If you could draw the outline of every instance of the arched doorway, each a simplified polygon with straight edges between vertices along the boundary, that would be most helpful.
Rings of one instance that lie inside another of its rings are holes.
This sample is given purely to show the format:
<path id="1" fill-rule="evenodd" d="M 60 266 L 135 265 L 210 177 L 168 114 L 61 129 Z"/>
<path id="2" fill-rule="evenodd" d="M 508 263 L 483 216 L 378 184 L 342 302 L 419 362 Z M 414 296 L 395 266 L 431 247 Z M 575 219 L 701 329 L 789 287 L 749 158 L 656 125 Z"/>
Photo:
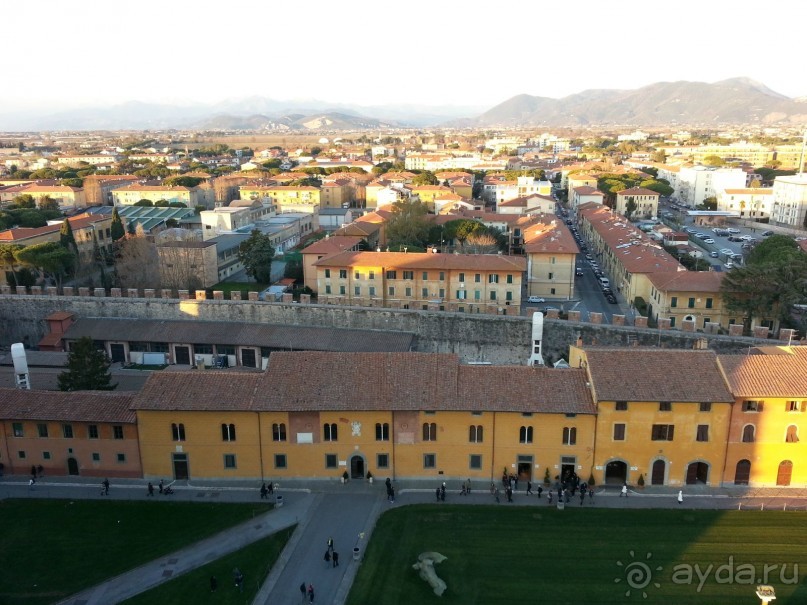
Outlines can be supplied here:
<path id="1" fill-rule="evenodd" d="M 699 484 L 708 484 L 709 465 L 703 462 L 693 462 L 687 467 L 686 484 L 690 485 Z"/>
<path id="2" fill-rule="evenodd" d="M 793 465 L 790 460 L 785 460 L 780 463 L 778 469 L 776 485 L 779 486 L 790 486 L 792 473 L 792 469 Z"/>
<path id="3" fill-rule="evenodd" d="M 745 458 L 737 462 L 736 466 L 734 482 L 735 485 L 748 485 L 750 476 L 751 462 Z"/>
<path id="4" fill-rule="evenodd" d="M 359 455 L 353 455 L 350 460 L 350 475 L 352 479 L 363 479 L 365 476 L 365 462 L 363 457 Z"/>
<path id="5" fill-rule="evenodd" d="M 67 460 L 68 468 L 68 475 L 79 475 L 79 468 L 77 460 L 73 457 L 69 457 Z"/>
<path id="6" fill-rule="evenodd" d="M 651 485 L 664 485 L 665 476 L 666 472 L 666 462 L 663 460 L 657 460 L 653 462 L 651 476 Z"/>
<path id="7" fill-rule="evenodd" d="M 614 484 L 621 485 L 627 482 L 627 465 L 624 461 L 618 460 L 614 460 L 606 463 L 605 474 L 605 484 Z"/>

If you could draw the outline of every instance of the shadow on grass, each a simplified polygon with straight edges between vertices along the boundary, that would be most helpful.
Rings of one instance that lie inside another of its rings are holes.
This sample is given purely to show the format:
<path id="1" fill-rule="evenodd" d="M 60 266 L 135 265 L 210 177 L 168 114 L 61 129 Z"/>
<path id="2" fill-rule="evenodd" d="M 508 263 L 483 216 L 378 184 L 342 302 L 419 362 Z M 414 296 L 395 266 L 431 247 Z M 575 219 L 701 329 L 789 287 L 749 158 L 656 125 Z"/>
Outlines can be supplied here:
<path id="1" fill-rule="evenodd" d="M 438 599 L 412 567 L 421 551 L 438 551 L 449 558 L 434 568 L 449 588 L 439 601 L 446 604 L 485 605 L 521 602 L 616 604 L 629 602 L 721 605 L 757 602 L 755 587 L 766 566 L 778 566 L 768 574 L 768 582 L 776 588 L 779 603 L 803 603 L 806 586 L 798 583 L 799 568 L 807 571 L 807 513 L 625 509 L 569 508 L 561 512 L 554 508 L 426 505 L 412 505 L 386 512 L 379 520 L 347 604 L 397 605 L 432 602 Z"/>

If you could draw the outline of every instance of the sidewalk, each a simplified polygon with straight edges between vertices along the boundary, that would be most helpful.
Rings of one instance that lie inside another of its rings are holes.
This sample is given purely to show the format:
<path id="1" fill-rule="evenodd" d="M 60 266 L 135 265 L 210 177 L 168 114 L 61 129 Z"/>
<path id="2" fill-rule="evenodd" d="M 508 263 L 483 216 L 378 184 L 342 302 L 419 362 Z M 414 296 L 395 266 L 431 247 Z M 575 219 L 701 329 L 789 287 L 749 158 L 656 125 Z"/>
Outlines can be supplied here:
<path id="1" fill-rule="evenodd" d="M 60 605 L 112 605 L 296 523 L 298 527 L 252 603 L 256 605 L 300 603 L 299 584 L 314 584 L 317 604 L 344 605 L 376 522 L 384 510 L 403 505 L 435 502 L 435 488 L 441 484 L 441 480 L 416 480 L 396 482 L 396 502 L 387 503 L 383 480 L 371 485 L 361 480 L 342 484 L 336 481 L 284 480 L 278 492 L 284 499 L 283 506 L 169 555 L 162 557 L 68 598 Z M 691 485 L 682 487 L 654 486 L 630 488 L 628 498 L 621 497 L 618 486 L 596 487 L 594 499 L 586 496 L 582 508 L 674 508 L 735 510 L 739 508 L 807 511 L 807 489 L 730 487 L 719 488 Z M 68 477 L 44 477 L 29 491 L 27 476 L 0 477 L 0 498 L 50 498 L 146 500 L 146 483 L 141 479 L 113 479 L 108 497 L 100 496 L 100 478 Z M 233 502 L 259 501 L 258 485 L 253 481 L 191 483 L 173 482 L 175 495 L 164 497 L 185 501 L 211 500 Z M 448 482 L 446 505 L 475 505 L 557 507 L 556 497 L 549 505 L 546 488 L 542 497 L 526 494 L 521 483 L 511 505 L 500 492 L 500 504 L 496 503 L 489 490 L 490 482 L 475 481 L 470 496 L 460 496 L 458 482 Z M 329 537 L 333 538 L 335 549 L 339 554 L 339 567 L 325 566 L 324 555 Z M 580 508 L 580 497 L 571 497 L 567 507 Z M 676 503 L 679 489 L 684 492 L 683 506 Z M 353 547 L 359 547 L 358 560 L 353 557 Z"/>

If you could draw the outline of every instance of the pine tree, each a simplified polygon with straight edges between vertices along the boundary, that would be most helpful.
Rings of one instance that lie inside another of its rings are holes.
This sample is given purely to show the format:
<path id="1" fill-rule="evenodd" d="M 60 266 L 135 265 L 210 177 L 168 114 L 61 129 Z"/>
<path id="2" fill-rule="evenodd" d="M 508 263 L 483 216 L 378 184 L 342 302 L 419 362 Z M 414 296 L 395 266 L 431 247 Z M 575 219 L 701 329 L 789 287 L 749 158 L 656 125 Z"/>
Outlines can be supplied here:
<path id="1" fill-rule="evenodd" d="M 69 220 L 65 217 L 60 230 L 60 244 L 67 249 L 77 254 L 78 252 L 77 244 Z"/>
<path id="2" fill-rule="evenodd" d="M 95 348 L 93 341 L 90 337 L 84 337 L 74 342 L 68 357 L 67 370 L 58 375 L 57 380 L 59 390 L 64 391 L 99 390 L 113 390 L 117 387 L 117 383 L 111 385 L 111 374 L 109 370 L 111 363 L 105 353 Z"/>
<path id="3" fill-rule="evenodd" d="M 117 208 L 113 208 L 112 219 L 110 231 L 111 238 L 114 243 L 121 239 L 125 235 L 125 231 L 122 220 L 118 212 Z"/>

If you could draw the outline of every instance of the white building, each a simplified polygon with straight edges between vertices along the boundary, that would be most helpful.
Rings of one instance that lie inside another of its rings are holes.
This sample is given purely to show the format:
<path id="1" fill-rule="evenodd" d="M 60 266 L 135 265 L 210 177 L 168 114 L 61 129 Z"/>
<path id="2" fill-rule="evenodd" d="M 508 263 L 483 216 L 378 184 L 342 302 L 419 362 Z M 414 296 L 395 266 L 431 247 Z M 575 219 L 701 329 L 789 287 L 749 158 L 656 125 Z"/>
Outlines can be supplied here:
<path id="1" fill-rule="evenodd" d="M 717 199 L 717 210 L 738 212 L 741 218 L 756 220 L 770 217 L 771 210 L 774 196 L 772 188 L 745 188 L 741 189 L 729 189 L 718 192 Z"/>
<path id="2" fill-rule="evenodd" d="M 693 207 L 703 203 L 704 199 L 711 197 L 716 197 L 720 190 L 745 188 L 746 184 L 746 173 L 738 168 L 720 168 L 704 166 L 695 166 L 693 167 L 681 167 L 679 172 L 677 186 L 675 192 L 680 201 L 686 205 Z"/>
<path id="3" fill-rule="evenodd" d="M 800 228 L 805 226 L 805 216 L 807 212 L 807 174 L 802 173 L 791 176 L 779 176 L 774 180 L 773 191 L 773 202 L 771 210 L 771 222 L 780 225 Z"/>

